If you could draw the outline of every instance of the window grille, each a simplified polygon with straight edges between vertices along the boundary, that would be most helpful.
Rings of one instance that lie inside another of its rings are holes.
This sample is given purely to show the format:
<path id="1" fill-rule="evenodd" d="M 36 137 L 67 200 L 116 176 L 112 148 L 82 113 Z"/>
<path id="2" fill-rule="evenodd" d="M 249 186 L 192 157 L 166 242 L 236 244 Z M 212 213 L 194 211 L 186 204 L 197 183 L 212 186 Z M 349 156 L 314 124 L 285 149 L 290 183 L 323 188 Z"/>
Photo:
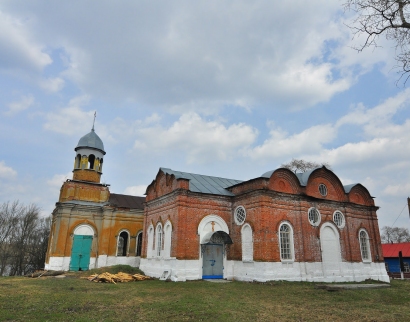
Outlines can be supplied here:
<path id="1" fill-rule="evenodd" d="M 362 257 L 363 260 L 370 260 L 368 242 L 368 237 L 366 232 L 365 231 L 361 231 L 359 236 L 360 240 L 360 245 Z"/>
<path id="2" fill-rule="evenodd" d="M 286 224 L 282 224 L 280 228 L 280 248 L 281 260 L 291 260 L 292 258 L 291 231 L 290 227 Z"/>
<path id="3" fill-rule="evenodd" d="M 333 220 L 337 227 L 342 228 L 344 227 L 345 223 L 344 215 L 339 211 L 336 211 L 333 216 Z"/>
<path id="4" fill-rule="evenodd" d="M 320 184 L 319 187 L 319 191 L 322 196 L 327 196 L 327 188 L 325 184 Z"/>
<path id="5" fill-rule="evenodd" d="M 157 256 L 160 256 L 161 255 L 162 241 L 162 228 L 160 224 L 157 229 Z"/>
<path id="6" fill-rule="evenodd" d="M 237 225 L 241 225 L 245 222 L 246 216 L 246 211 L 244 207 L 243 206 L 239 206 L 235 209 L 234 216 L 235 222 Z"/>
<path id="7" fill-rule="evenodd" d="M 309 209 L 308 214 L 308 218 L 310 223 L 314 226 L 315 226 L 319 225 L 320 221 L 320 214 L 318 210 L 315 208 L 313 207 Z"/>

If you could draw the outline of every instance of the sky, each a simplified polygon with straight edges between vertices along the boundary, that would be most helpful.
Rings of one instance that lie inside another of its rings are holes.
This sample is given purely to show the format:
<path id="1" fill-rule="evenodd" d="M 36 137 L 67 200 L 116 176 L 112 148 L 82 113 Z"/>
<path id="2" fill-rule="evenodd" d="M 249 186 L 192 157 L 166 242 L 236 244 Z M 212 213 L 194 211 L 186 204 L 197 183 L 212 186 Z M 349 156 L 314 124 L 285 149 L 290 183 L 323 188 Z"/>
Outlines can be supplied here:
<path id="1" fill-rule="evenodd" d="M 143 195 L 161 167 L 182 171 L 248 181 L 295 158 L 329 164 L 343 184 L 362 183 L 375 198 L 380 226 L 410 227 L 407 199 L 410 195 L 410 87 L 399 80 L 396 67 L 394 42 L 380 38 L 380 47 L 359 52 L 353 49 L 365 39 L 352 34 L 353 13 L 344 11 L 341 1 L 315 0 L 274 1 L 270 0 L 144 1 L 133 0 L 113 1 L 80 1 L 0 0 L 0 203 L 17 200 L 26 204 L 34 203 L 41 207 L 44 217 L 53 211 L 63 181 L 71 179 L 75 155 L 74 149 L 80 138 L 91 130 L 96 111 L 95 130 L 103 141 L 106 153 L 102 179 L 113 193 Z"/>

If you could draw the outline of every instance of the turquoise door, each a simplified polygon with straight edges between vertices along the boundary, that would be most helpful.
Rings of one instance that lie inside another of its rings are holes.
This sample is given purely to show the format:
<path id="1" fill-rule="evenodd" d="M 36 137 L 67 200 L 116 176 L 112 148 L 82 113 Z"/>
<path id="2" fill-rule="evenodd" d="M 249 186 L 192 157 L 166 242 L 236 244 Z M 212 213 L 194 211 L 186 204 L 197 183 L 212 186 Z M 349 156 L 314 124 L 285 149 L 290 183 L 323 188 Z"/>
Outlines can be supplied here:
<path id="1" fill-rule="evenodd" d="M 88 270 L 90 261 L 91 248 L 93 236 L 87 235 L 74 235 L 73 245 L 72 248 L 70 266 L 70 270 L 75 271 L 79 271 Z"/>

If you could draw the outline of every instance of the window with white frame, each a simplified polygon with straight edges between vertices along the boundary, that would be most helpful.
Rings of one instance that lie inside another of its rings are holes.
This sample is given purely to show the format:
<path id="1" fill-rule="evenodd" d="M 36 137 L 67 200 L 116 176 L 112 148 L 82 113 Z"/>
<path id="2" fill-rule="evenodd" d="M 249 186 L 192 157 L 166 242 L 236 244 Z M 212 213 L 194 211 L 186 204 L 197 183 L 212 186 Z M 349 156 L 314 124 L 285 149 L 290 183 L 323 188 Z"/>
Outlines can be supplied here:
<path id="1" fill-rule="evenodd" d="M 151 225 L 148 230 L 148 234 L 147 239 L 148 243 L 147 244 L 147 256 L 148 258 L 153 257 L 154 238 L 154 229 L 152 225 Z"/>
<path id="2" fill-rule="evenodd" d="M 245 224 L 242 229 L 241 231 L 242 235 L 242 261 L 253 261 L 253 238 L 252 229 L 249 224 Z"/>
<path id="3" fill-rule="evenodd" d="M 141 256 L 142 250 L 142 234 L 143 236 L 142 232 L 140 232 L 137 234 L 136 243 L 136 256 Z"/>
<path id="4" fill-rule="evenodd" d="M 361 230 L 359 233 L 359 237 L 360 247 L 362 259 L 365 262 L 370 262 L 371 260 L 370 247 L 369 238 L 367 233 L 365 230 Z"/>
<path id="5" fill-rule="evenodd" d="M 284 261 L 288 261 L 293 260 L 294 249 L 293 248 L 293 232 L 291 227 L 288 223 L 284 223 L 280 225 L 279 232 L 280 255 L 281 260 Z"/>
<path id="6" fill-rule="evenodd" d="M 117 240 L 117 256 L 127 256 L 128 254 L 129 239 L 129 235 L 128 232 L 124 231 L 123 231 L 118 235 Z"/>
<path id="7" fill-rule="evenodd" d="M 333 220 L 337 227 L 340 228 L 344 228 L 345 224 L 345 218 L 342 212 L 338 211 L 335 211 L 333 215 Z"/>
<path id="8" fill-rule="evenodd" d="M 234 218 L 235 222 L 237 225 L 241 225 L 245 222 L 246 216 L 246 211 L 244 207 L 242 206 L 237 206 L 234 212 Z"/>
<path id="9" fill-rule="evenodd" d="M 172 233 L 172 226 L 170 222 L 169 221 L 165 224 L 164 229 L 164 237 L 163 235 L 164 243 L 164 247 L 163 256 L 167 258 L 171 257 L 171 251 Z"/>
<path id="10" fill-rule="evenodd" d="M 311 225 L 313 226 L 317 226 L 319 225 L 321 220 L 321 216 L 319 211 L 317 208 L 313 207 L 311 207 L 308 211 L 308 219 Z"/>
<path id="11" fill-rule="evenodd" d="M 403 263 L 404 267 L 404 273 L 406 273 L 410 272 L 410 266 L 408 262 L 405 262 Z"/>
<path id="12" fill-rule="evenodd" d="M 155 246 L 156 252 L 156 256 L 161 256 L 162 246 L 163 246 L 162 243 L 163 238 L 162 225 L 160 224 L 158 224 L 156 230 L 156 242 Z"/>

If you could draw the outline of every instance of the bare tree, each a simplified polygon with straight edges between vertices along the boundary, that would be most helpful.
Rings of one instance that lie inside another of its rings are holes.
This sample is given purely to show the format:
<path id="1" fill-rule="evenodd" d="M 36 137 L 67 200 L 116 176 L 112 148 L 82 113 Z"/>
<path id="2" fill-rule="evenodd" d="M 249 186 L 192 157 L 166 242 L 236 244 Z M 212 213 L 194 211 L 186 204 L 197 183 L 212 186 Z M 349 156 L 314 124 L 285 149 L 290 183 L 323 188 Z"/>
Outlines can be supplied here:
<path id="1" fill-rule="evenodd" d="M 382 229 L 381 239 L 382 243 L 393 243 L 410 242 L 410 234 L 408 229 L 406 228 L 384 226 Z"/>
<path id="2" fill-rule="evenodd" d="M 9 265 L 12 254 L 13 253 L 11 245 L 11 241 L 14 233 L 14 229 L 17 223 L 17 215 L 19 211 L 19 205 L 18 201 L 11 203 L 7 202 L 0 205 L 0 277 L 4 274 Z"/>
<path id="3" fill-rule="evenodd" d="M 44 265 L 48 239 L 50 228 L 50 218 L 39 218 L 40 210 L 37 206 L 33 204 L 26 206 L 16 201 L 12 203 L 7 202 L 0 205 L 0 275 L 24 275 L 38 268 L 42 268 Z"/>
<path id="4" fill-rule="evenodd" d="M 300 159 L 292 159 L 292 161 L 285 163 L 281 165 L 282 168 L 286 168 L 294 172 L 294 173 L 301 172 L 305 172 L 320 167 L 325 166 L 329 169 L 331 169 L 330 165 L 327 163 L 320 163 L 307 161 Z"/>
<path id="5" fill-rule="evenodd" d="M 360 51 L 368 47 L 378 47 L 378 41 L 380 36 L 393 41 L 396 51 L 396 60 L 401 74 L 400 78 L 404 77 L 404 84 L 410 76 L 410 1 L 402 0 L 347 0 L 345 3 L 345 9 L 355 11 L 358 15 L 351 26 L 356 36 L 364 34 L 367 38 L 360 47 L 354 48 Z"/>

